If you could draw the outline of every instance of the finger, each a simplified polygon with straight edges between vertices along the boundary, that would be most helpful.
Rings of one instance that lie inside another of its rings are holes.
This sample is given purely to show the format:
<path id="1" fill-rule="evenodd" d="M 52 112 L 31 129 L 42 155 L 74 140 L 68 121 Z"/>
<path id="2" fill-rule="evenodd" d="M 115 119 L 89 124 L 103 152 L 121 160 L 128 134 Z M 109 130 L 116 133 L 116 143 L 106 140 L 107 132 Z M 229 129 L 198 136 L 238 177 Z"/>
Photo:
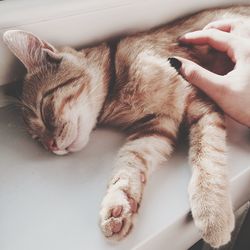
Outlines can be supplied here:
<path id="1" fill-rule="evenodd" d="M 176 59 L 180 61 L 180 65 L 179 72 L 184 78 L 186 80 L 190 83 L 201 89 L 203 91 L 209 96 L 216 101 L 220 98 L 221 98 L 221 93 L 224 89 L 225 83 L 224 85 L 224 80 L 223 76 L 218 75 L 211 72 L 205 69 L 193 62 L 189 60 L 179 57 L 173 57 Z M 171 60 L 170 58 L 170 62 L 171 64 Z"/>
<path id="2" fill-rule="evenodd" d="M 180 41 L 184 43 L 192 44 L 197 45 L 209 45 L 215 49 L 222 52 L 227 53 L 227 54 L 235 63 L 236 59 L 236 56 L 234 52 L 235 48 L 234 47 L 236 37 L 232 34 L 227 33 L 219 30 L 213 29 L 206 29 L 208 30 L 203 30 L 191 32 L 186 34 L 179 38 Z"/>
<path id="3" fill-rule="evenodd" d="M 216 29 L 226 32 L 231 32 L 232 28 L 234 28 L 236 23 L 240 22 L 239 21 L 238 19 L 223 19 L 225 20 L 220 20 L 209 23 L 203 28 L 203 30 L 212 29 Z"/>

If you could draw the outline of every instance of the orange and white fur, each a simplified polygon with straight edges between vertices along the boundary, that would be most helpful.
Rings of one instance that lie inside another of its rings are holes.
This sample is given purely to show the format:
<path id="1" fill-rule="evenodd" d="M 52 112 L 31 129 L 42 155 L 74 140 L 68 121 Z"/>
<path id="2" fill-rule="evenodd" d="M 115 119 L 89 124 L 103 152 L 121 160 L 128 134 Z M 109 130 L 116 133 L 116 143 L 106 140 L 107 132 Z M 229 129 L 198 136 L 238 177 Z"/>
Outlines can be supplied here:
<path id="1" fill-rule="evenodd" d="M 126 144 L 120 149 L 108 186 L 107 193 L 102 202 L 100 214 L 100 227 L 105 236 L 109 238 L 121 239 L 128 234 L 139 207 L 143 194 L 143 190 L 151 173 L 163 162 L 169 158 L 173 150 L 181 122 L 189 127 L 190 148 L 189 153 L 192 175 L 188 190 L 191 209 L 195 224 L 200 229 L 203 239 L 214 247 L 218 247 L 228 242 L 234 226 L 234 218 L 230 196 L 226 150 L 226 134 L 223 114 L 211 100 L 183 79 L 169 63 L 168 58 L 175 55 L 188 58 L 217 73 L 226 74 L 232 65 L 227 57 L 206 47 L 186 47 L 178 43 L 178 37 L 187 32 L 201 29 L 208 23 L 215 20 L 226 18 L 249 19 L 250 7 L 244 6 L 209 10 L 180 19 L 156 29 L 122 38 L 115 42 L 102 44 L 77 51 L 71 48 L 56 49 L 51 45 L 32 34 L 24 31 L 7 31 L 4 35 L 4 40 L 12 52 L 20 59 L 27 69 L 27 74 L 24 80 L 21 97 L 23 118 L 29 132 L 33 137 L 38 139 L 49 150 L 59 155 L 80 150 L 87 144 L 91 131 L 99 124 L 109 125 L 121 128 L 128 135 Z"/>

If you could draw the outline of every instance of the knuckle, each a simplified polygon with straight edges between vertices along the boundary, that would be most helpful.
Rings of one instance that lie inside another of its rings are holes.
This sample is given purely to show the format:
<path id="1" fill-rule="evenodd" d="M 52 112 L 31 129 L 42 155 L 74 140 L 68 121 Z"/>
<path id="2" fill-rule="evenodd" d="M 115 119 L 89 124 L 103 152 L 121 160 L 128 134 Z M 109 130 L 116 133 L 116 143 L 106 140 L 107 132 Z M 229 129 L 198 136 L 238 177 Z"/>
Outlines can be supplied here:
<path id="1" fill-rule="evenodd" d="M 227 96 L 229 92 L 229 88 L 225 85 L 222 85 L 218 87 L 218 92 L 220 95 L 221 96 Z"/>
<path id="2" fill-rule="evenodd" d="M 220 78 L 220 82 L 219 83 L 221 84 L 217 85 L 220 87 L 218 89 L 220 94 L 223 96 L 227 96 L 232 92 L 231 88 L 232 84 L 232 81 L 230 76 L 224 76 Z"/>
<path id="3" fill-rule="evenodd" d="M 246 45 L 245 46 L 244 40 L 240 38 L 235 36 L 231 36 L 231 38 L 229 42 L 229 49 L 231 50 L 230 52 L 231 56 L 237 57 L 235 59 L 242 55 L 246 54 L 247 51 L 249 51 L 248 47 L 250 46 Z M 241 44 L 241 46 L 238 45 Z"/>
<path id="4" fill-rule="evenodd" d="M 236 20 L 232 23 L 232 27 L 235 28 L 238 26 L 244 25 L 244 23 L 242 19 L 234 19 Z"/>
<path id="5" fill-rule="evenodd" d="M 218 31 L 217 30 L 213 28 L 211 29 L 206 30 L 206 39 L 208 40 L 212 40 L 210 39 L 214 38 L 214 34 Z"/>
<path id="6" fill-rule="evenodd" d="M 224 35 L 225 37 L 227 33 L 225 33 L 217 29 L 212 29 L 208 30 L 208 31 L 206 35 L 206 38 L 207 42 L 211 44 L 216 42 L 220 40 L 221 40 L 221 39 Z"/>
<path id="7" fill-rule="evenodd" d="M 231 35 L 229 42 L 228 40 L 228 44 L 229 44 L 231 48 L 235 50 L 235 48 L 240 47 L 236 45 L 240 44 L 239 43 L 239 41 L 235 36 Z"/>

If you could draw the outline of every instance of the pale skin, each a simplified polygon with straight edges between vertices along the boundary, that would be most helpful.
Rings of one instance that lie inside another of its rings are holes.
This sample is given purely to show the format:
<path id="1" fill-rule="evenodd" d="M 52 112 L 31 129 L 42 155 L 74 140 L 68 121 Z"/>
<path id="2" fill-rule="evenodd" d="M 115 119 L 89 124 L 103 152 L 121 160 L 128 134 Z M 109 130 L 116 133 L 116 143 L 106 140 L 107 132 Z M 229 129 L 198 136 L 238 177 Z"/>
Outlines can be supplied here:
<path id="1" fill-rule="evenodd" d="M 250 39 L 250 23 L 241 21 L 236 19 L 226 19 L 223 20 L 212 22 L 207 25 L 201 30 L 188 33 L 181 37 L 180 41 L 187 44 L 202 45 L 208 45 L 219 51 L 226 53 L 235 64 L 234 69 L 225 75 L 217 75 L 205 69 L 191 61 L 183 58 L 177 57 L 182 63 L 181 67 L 179 70 L 181 75 L 189 82 L 199 88 L 212 98 L 230 117 L 242 124 L 250 127 L 250 72 L 249 68 L 250 56 L 250 49 L 249 45 Z"/>

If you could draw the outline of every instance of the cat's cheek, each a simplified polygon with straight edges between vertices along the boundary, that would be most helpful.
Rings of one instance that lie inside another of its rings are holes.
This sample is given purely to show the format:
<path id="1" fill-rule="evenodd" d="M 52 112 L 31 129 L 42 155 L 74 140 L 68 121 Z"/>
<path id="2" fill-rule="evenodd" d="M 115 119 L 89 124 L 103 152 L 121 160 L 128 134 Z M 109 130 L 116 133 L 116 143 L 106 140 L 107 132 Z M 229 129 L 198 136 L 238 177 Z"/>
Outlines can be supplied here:
<path id="1" fill-rule="evenodd" d="M 66 149 L 70 152 L 76 152 L 81 150 L 88 144 L 89 140 L 89 136 L 85 136 L 87 137 L 78 137 L 76 141 Z"/>
<path id="2" fill-rule="evenodd" d="M 91 115 L 88 116 L 84 115 L 80 115 L 78 119 L 77 136 L 75 140 L 67 149 L 70 152 L 74 152 L 82 150 L 87 144 L 88 144 L 90 135 L 95 124 L 95 121 Z M 84 114 L 91 114 L 91 112 L 87 112 Z"/>

